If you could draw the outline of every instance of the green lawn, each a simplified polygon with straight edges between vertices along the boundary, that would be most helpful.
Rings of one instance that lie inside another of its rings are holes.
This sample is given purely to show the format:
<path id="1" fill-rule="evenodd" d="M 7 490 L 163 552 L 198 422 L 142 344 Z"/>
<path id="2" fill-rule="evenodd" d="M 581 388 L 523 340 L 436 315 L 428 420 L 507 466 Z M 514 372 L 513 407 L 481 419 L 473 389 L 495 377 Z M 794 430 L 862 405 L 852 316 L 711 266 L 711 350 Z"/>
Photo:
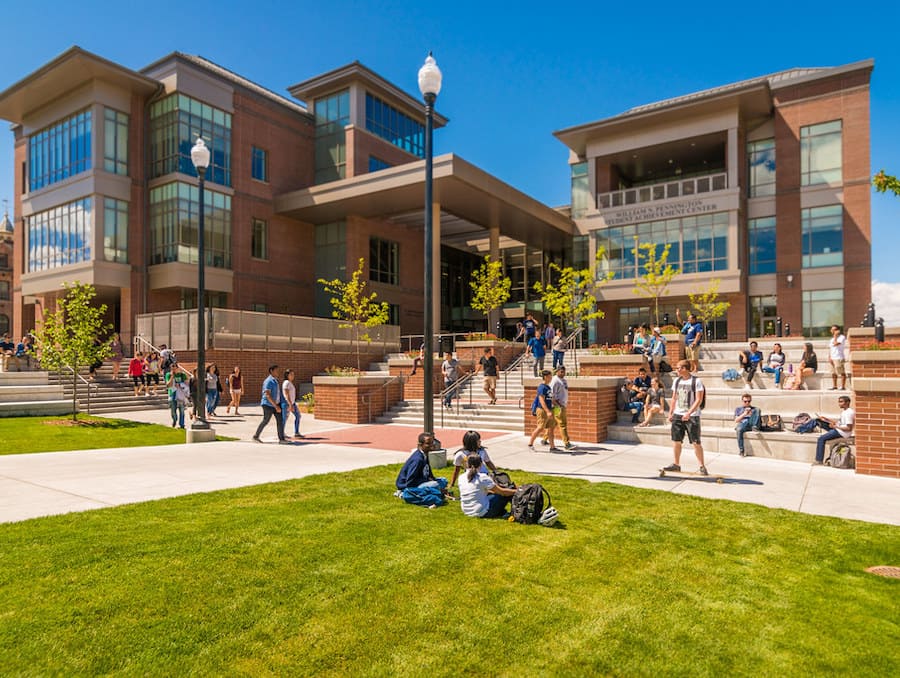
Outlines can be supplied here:
<path id="1" fill-rule="evenodd" d="M 185 443 L 185 431 L 161 425 L 79 415 L 77 425 L 71 425 L 71 415 L 47 417 L 20 417 L 0 418 L 0 454 L 12 454 L 108 448 L 180 444 Z M 231 440 L 231 438 L 217 436 L 217 440 Z"/>
<path id="2" fill-rule="evenodd" d="M 864 573 L 868 565 L 900 564 L 900 528 L 562 478 L 543 478 L 565 522 L 558 530 L 465 518 L 456 503 L 434 510 L 406 505 L 390 495 L 397 465 L 35 520 L 0 527 L 0 673 L 30 675 L 183 675 L 187 674 L 588 676 L 599 675 L 900 676 L 900 582 Z M 534 477 L 516 472 L 518 482 Z"/>

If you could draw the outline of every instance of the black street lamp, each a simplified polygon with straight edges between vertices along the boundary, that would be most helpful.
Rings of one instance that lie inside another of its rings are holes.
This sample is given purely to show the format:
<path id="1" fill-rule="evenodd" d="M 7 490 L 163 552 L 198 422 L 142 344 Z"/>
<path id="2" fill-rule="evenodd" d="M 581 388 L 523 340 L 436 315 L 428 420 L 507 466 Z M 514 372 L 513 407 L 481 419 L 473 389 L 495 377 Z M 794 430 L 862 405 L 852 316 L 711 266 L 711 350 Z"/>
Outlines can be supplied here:
<path id="1" fill-rule="evenodd" d="M 426 121 L 425 140 L 425 203 L 424 226 L 424 348 L 423 356 L 424 402 L 424 431 L 433 434 L 434 430 L 433 399 L 433 334 L 434 330 L 433 303 L 433 179 L 432 175 L 433 163 L 433 123 L 434 103 L 441 88 L 442 74 L 430 52 L 418 74 L 418 83 L 425 102 Z"/>
<path id="2" fill-rule="evenodd" d="M 199 178 L 198 250 L 198 286 L 197 321 L 198 333 L 197 356 L 197 371 L 196 384 L 198 417 L 192 422 L 192 429 L 205 430 L 210 428 L 206 418 L 206 410 L 205 319 L 205 305 L 204 301 L 205 293 L 204 200 L 204 185 L 205 175 L 210 162 L 210 152 L 201 138 L 198 138 L 196 143 L 191 150 L 191 158 Z"/>

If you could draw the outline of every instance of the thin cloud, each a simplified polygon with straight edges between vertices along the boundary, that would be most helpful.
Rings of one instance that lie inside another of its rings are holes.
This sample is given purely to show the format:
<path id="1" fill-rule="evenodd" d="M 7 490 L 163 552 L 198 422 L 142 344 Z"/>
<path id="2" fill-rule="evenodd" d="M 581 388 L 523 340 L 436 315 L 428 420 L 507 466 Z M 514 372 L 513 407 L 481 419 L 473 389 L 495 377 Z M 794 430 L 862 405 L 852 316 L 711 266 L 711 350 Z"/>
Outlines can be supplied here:
<path id="1" fill-rule="evenodd" d="M 900 327 L 900 282 L 887 283 L 875 280 L 872 284 L 872 298 L 875 305 L 876 317 L 883 317 L 886 327 Z"/>

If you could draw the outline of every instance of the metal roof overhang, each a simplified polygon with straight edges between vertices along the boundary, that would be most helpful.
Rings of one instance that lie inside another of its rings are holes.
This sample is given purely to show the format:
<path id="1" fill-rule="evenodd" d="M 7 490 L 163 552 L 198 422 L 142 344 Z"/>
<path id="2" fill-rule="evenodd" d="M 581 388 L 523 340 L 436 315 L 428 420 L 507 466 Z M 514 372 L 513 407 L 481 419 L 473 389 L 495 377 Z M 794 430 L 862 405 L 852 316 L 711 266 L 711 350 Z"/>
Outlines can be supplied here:
<path id="1" fill-rule="evenodd" d="M 498 225 L 501 237 L 545 250 L 559 250 L 577 233 L 574 223 L 568 216 L 530 197 L 452 153 L 435 158 L 433 166 L 434 198 L 441 208 L 441 242 L 456 248 L 484 252 L 490 225 Z M 275 212 L 303 221 L 318 224 L 341 220 L 354 215 L 373 218 L 385 218 L 419 228 L 424 225 L 424 160 L 284 194 L 275 197 Z"/>
<path id="2" fill-rule="evenodd" d="M 52 102 L 69 92 L 93 80 L 102 80 L 146 96 L 155 92 L 161 86 L 158 82 L 75 46 L 74 46 L 51 61 L 0 93 L 0 117 L 16 124 L 22 124 L 27 115 Z"/>

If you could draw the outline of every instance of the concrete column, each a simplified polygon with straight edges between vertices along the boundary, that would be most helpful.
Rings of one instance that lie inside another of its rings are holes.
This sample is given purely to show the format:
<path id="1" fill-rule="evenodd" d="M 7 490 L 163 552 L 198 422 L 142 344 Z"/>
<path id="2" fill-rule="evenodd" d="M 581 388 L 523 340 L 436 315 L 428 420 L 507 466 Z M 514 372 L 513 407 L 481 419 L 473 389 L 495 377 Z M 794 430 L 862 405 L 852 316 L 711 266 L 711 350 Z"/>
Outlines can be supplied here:
<path id="1" fill-rule="evenodd" d="M 736 188 L 739 184 L 739 173 L 738 160 L 739 156 L 738 141 L 738 131 L 737 127 L 732 127 L 727 130 L 726 159 L 727 157 L 727 172 L 728 188 Z"/>

